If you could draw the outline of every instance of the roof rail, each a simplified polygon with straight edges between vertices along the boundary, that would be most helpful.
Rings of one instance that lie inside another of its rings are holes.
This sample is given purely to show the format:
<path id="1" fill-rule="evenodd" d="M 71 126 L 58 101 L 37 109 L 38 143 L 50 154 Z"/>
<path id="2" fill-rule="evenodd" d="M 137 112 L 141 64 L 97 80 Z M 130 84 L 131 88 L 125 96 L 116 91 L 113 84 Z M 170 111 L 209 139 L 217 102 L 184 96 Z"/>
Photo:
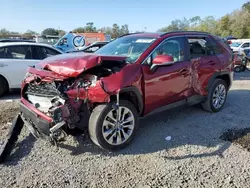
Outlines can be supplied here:
<path id="1" fill-rule="evenodd" d="M 119 38 L 125 36 L 136 34 L 144 33 L 146 32 L 136 32 L 132 33 L 128 33 L 120 36 Z"/>
<path id="2" fill-rule="evenodd" d="M 160 35 L 163 36 L 167 34 L 176 33 L 186 32 L 187 33 L 194 33 L 207 34 L 212 34 L 208 32 L 199 31 L 195 31 L 189 30 L 188 31 L 182 30 L 175 30 L 177 31 L 165 32 Z"/>

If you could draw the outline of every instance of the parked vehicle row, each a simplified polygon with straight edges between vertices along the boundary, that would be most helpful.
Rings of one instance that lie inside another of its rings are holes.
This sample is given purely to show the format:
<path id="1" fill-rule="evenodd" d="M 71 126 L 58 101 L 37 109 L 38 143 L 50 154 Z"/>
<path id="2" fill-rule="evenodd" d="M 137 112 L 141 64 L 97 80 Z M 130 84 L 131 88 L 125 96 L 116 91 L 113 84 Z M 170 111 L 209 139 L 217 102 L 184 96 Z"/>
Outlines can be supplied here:
<path id="1" fill-rule="evenodd" d="M 22 42 L 22 40 L 5 39 L 5 40 L 0 41 L 0 96 L 12 89 L 17 89 L 21 88 L 21 83 L 26 73 L 27 68 L 31 66 L 36 66 L 38 62 L 48 57 L 56 55 L 63 54 L 64 52 L 50 45 L 40 43 L 30 42 Z M 109 42 L 103 41 L 105 42 L 96 42 L 79 50 L 69 52 L 67 53 L 79 52 L 92 53 L 107 44 Z"/>
<path id="2" fill-rule="evenodd" d="M 44 44 L 28 42 L 2 42 L 0 45 L 0 96 L 12 89 L 21 88 L 21 83 L 26 73 L 27 68 L 30 67 L 36 66 L 38 62 L 48 57 L 64 53 L 58 49 L 52 47 L 52 46 Z"/>

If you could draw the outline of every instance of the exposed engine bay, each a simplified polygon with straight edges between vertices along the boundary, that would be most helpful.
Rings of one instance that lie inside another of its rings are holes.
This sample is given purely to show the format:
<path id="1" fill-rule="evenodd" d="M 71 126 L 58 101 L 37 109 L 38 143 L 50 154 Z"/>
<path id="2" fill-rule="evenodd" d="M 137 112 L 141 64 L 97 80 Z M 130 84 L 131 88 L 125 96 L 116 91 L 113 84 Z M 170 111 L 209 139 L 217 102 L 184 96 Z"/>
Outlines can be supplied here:
<path id="1" fill-rule="evenodd" d="M 66 126 L 72 129 L 76 127 L 81 129 L 85 129 L 88 124 L 89 115 L 94 106 L 91 102 L 91 98 L 95 92 L 99 92 L 99 90 L 103 90 L 102 92 L 105 92 L 102 85 L 101 78 L 110 76 L 110 75 L 120 71 L 125 65 L 126 67 L 126 62 L 124 61 L 117 63 L 117 61 L 105 61 L 99 65 L 89 69 L 75 78 L 69 78 L 65 80 L 61 81 L 57 81 L 47 82 L 38 77 L 32 81 L 26 84 L 22 92 L 22 96 L 28 101 L 37 109 L 48 116 L 52 118 L 54 125 L 64 121 Z"/>

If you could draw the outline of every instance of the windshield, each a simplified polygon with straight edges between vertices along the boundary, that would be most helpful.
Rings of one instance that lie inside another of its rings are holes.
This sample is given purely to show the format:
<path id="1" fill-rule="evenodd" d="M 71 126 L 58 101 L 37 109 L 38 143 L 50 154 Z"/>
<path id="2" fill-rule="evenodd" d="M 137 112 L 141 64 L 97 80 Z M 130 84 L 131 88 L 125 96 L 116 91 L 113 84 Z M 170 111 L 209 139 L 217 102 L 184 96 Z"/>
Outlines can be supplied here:
<path id="1" fill-rule="evenodd" d="M 229 45 L 232 47 L 239 47 L 241 44 L 242 43 L 236 42 Z"/>
<path id="2" fill-rule="evenodd" d="M 102 55 L 116 55 L 127 56 L 127 62 L 130 63 L 134 63 L 140 56 L 156 39 L 157 38 L 149 37 L 148 37 L 128 36 L 124 37 L 122 37 L 115 40 L 107 44 L 95 52 L 94 53 Z"/>

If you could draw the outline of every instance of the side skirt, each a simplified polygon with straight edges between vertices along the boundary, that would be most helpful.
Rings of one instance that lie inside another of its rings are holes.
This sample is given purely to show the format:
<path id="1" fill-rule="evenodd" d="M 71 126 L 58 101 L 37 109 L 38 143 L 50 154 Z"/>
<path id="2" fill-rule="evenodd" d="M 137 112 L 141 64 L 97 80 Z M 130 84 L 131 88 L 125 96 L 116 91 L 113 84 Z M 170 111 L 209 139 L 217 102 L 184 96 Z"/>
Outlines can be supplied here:
<path id="1" fill-rule="evenodd" d="M 190 106 L 198 104 L 204 101 L 205 101 L 206 97 L 198 95 L 195 95 L 186 99 L 181 100 L 167 105 L 156 109 L 149 113 L 144 116 L 145 117 L 151 116 L 151 115 L 165 111 L 176 108 L 182 106 Z"/>

